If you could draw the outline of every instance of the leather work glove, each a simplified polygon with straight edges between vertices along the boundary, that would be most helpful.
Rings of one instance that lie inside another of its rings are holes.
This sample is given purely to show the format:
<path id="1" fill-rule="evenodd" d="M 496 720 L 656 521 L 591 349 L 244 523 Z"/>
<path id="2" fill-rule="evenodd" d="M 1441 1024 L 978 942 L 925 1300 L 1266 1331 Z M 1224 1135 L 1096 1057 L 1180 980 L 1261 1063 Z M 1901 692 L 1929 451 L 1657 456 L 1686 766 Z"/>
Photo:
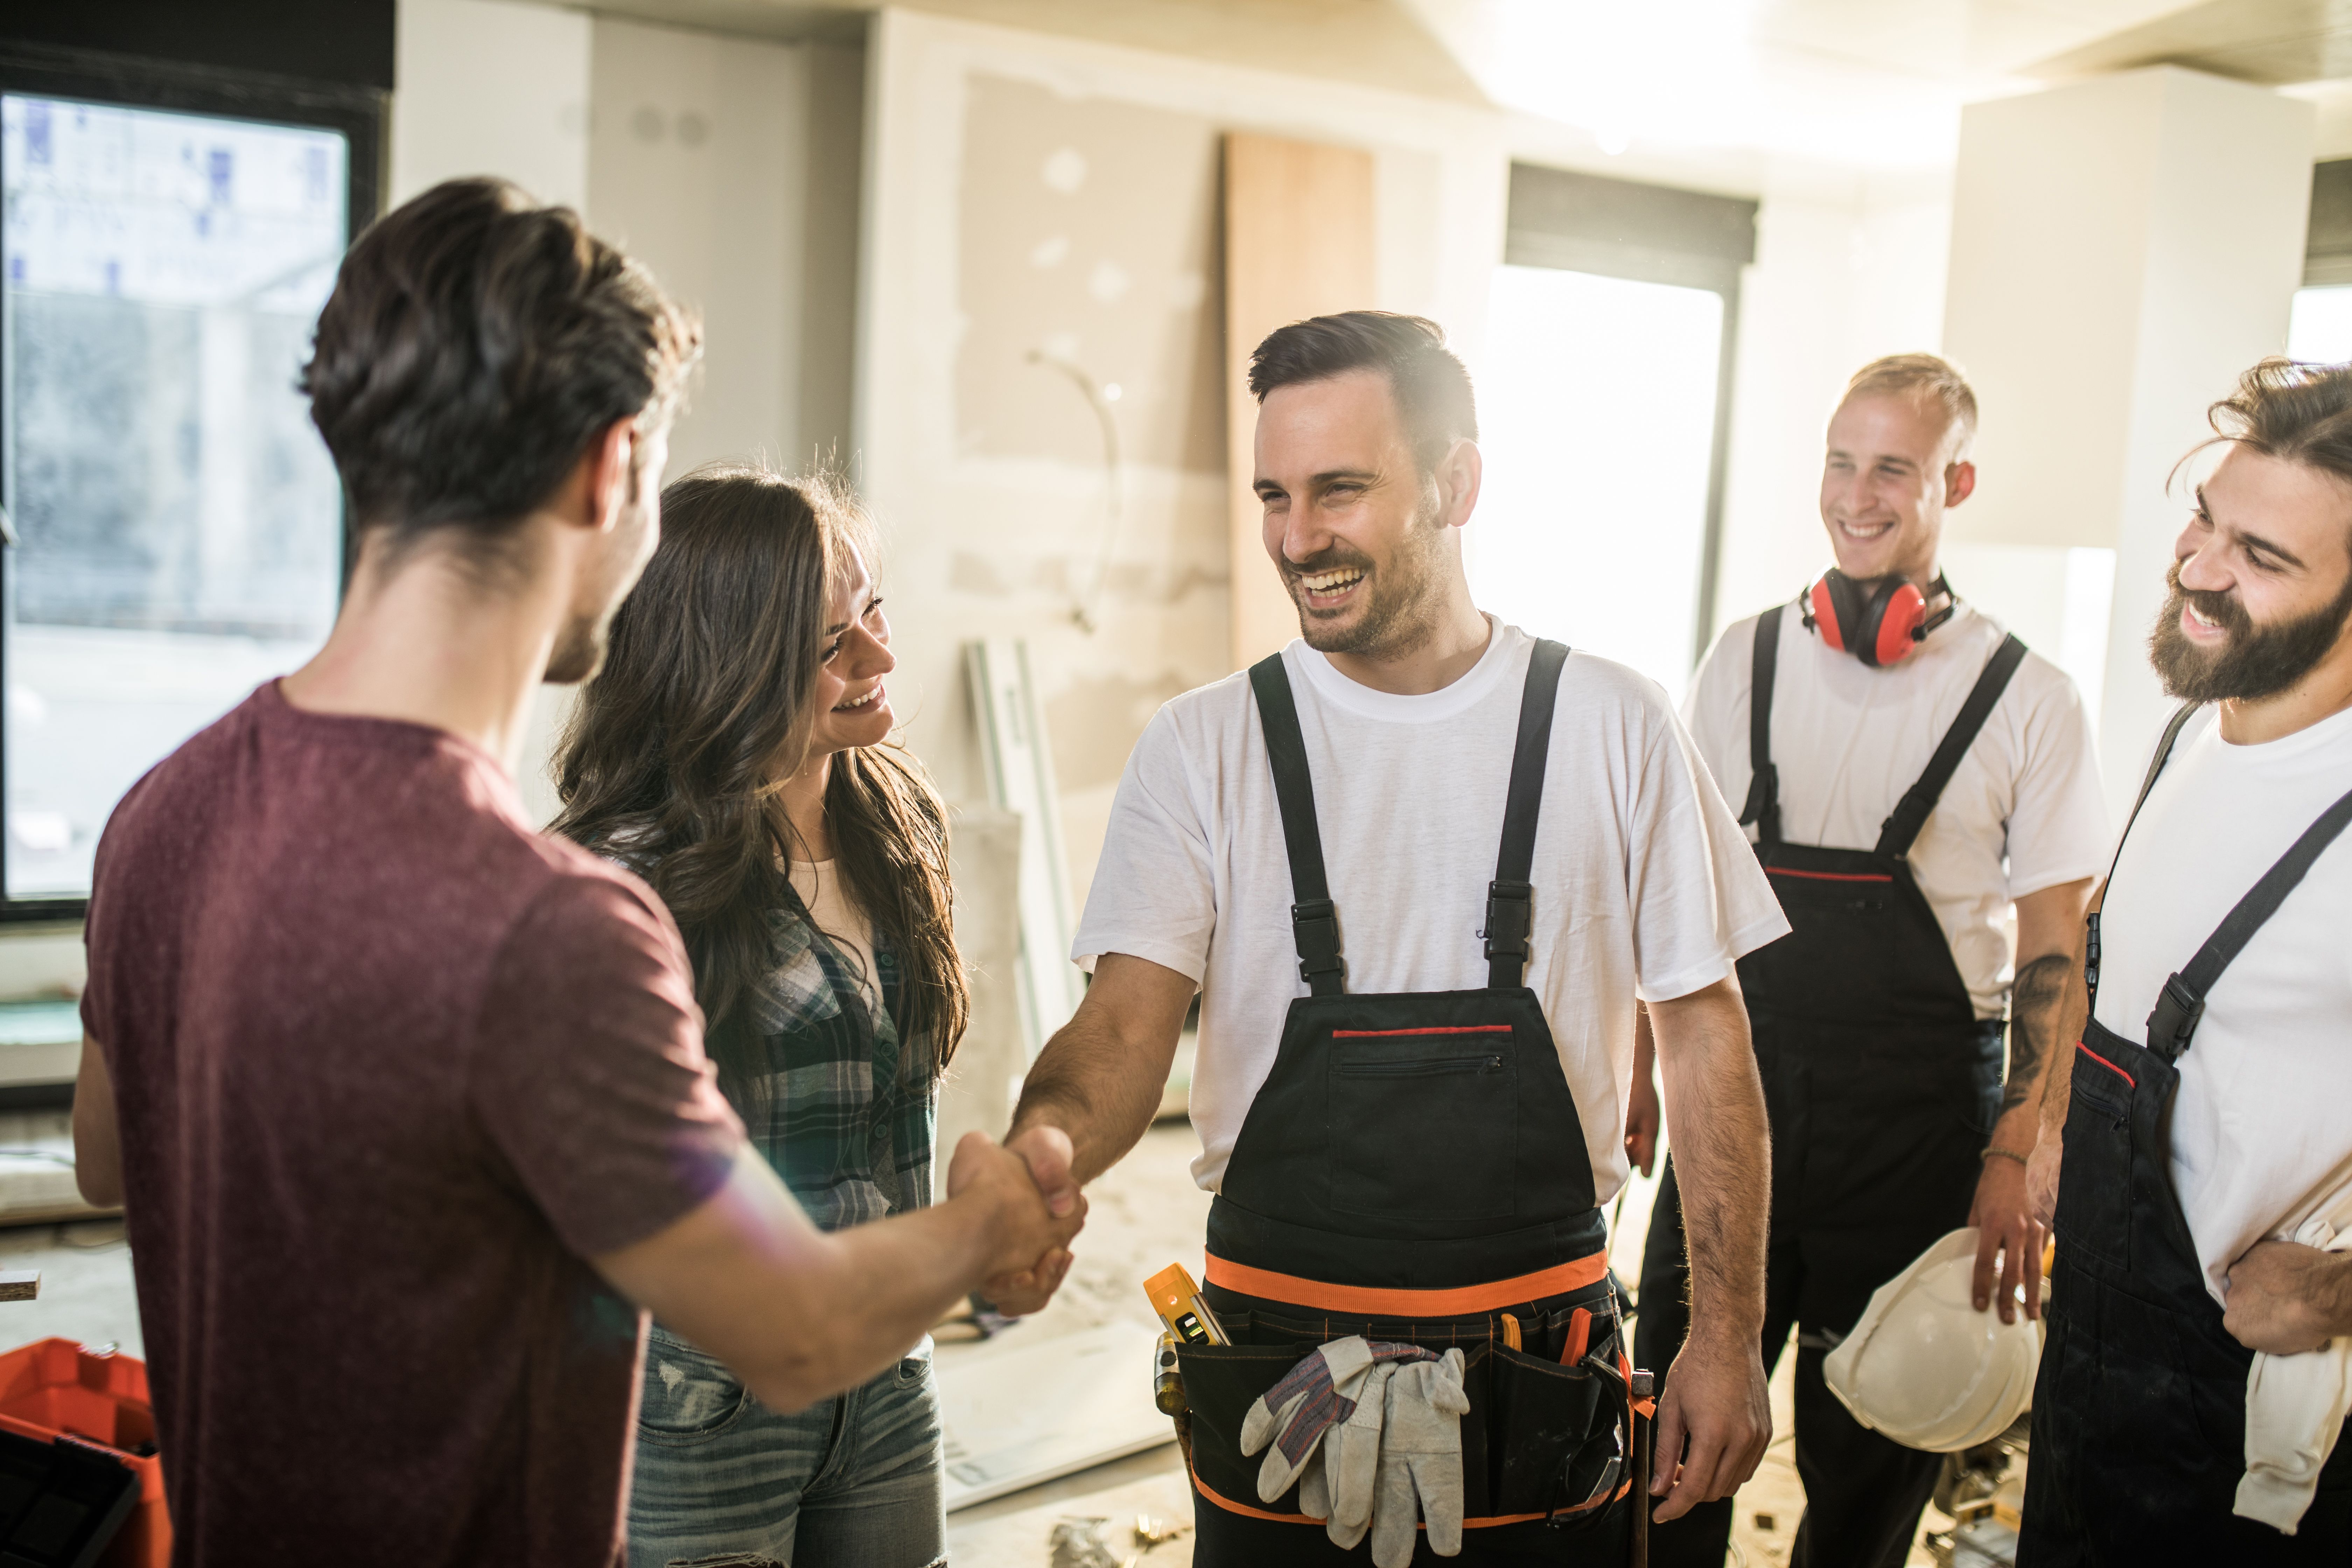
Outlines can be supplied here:
<path id="1" fill-rule="evenodd" d="M 1431 1550 L 1439 1556 L 1454 1556 L 1461 1552 L 1465 1500 L 1460 1419 L 1471 1408 L 1463 1387 L 1465 1363 L 1462 1350 L 1450 1348 L 1442 1359 L 1399 1365 L 1387 1384 L 1371 1531 L 1371 1556 L 1376 1568 L 1406 1568 L 1414 1553 L 1416 1515 L 1425 1521 Z"/>
<path id="2" fill-rule="evenodd" d="M 1353 1413 L 1357 1389 L 1375 1360 L 1374 1350 L 1362 1336 L 1351 1336 L 1320 1345 L 1249 1408 L 1241 1431 L 1241 1452 L 1245 1456 L 1268 1449 L 1258 1477 L 1260 1500 L 1270 1502 L 1281 1497 L 1314 1457 L 1328 1428 Z"/>

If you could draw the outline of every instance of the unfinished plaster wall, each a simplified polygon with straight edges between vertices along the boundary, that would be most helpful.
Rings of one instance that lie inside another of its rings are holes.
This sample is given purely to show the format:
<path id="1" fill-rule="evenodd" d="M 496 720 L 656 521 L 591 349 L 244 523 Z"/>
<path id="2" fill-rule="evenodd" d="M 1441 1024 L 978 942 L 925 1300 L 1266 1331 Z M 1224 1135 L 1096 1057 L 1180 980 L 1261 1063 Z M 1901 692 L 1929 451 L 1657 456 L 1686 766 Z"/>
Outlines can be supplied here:
<path id="1" fill-rule="evenodd" d="M 1231 559 L 1227 540 L 1217 215 L 1219 137 L 1239 129 L 1371 149 L 1381 198 L 1377 305 L 1435 316 L 1475 361 L 1489 271 L 1500 258 L 1505 160 L 1495 117 L 1451 105 L 890 10 L 873 35 L 859 391 L 859 476 L 892 541 L 887 582 L 901 666 L 892 688 L 910 741 L 952 799 L 975 800 L 983 789 L 959 654 L 965 640 L 995 634 L 1025 638 L 1050 733 L 1074 893 L 1084 896 L 1125 759 L 1151 713 L 1170 696 L 1230 673 L 1226 614 L 1231 572 L 1272 569 Z M 1109 499 L 1098 419 L 1074 379 L 1031 354 L 1064 361 L 1119 392 L 1111 408 L 1123 460 L 1118 533 L 1105 552 Z"/>

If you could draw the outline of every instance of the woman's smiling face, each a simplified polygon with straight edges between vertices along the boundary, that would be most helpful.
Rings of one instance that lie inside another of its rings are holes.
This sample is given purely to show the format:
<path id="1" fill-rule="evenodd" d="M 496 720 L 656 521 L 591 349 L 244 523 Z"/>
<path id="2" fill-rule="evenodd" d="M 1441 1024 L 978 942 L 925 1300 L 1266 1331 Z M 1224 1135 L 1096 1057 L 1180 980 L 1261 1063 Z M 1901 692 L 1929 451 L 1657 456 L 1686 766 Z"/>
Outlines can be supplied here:
<path id="1" fill-rule="evenodd" d="M 812 697 L 814 721 L 810 731 L 809 763 L 847 749 L 876 745 L 886 739 L 896 723 L 883 679 L 895 667 L 888 624 L 881 611 L 882 601 L 862 555 L 854 545 L 845 547 L 843 569 L 832 593 L 826 626 L 822 629 L 821 659 Z"/>

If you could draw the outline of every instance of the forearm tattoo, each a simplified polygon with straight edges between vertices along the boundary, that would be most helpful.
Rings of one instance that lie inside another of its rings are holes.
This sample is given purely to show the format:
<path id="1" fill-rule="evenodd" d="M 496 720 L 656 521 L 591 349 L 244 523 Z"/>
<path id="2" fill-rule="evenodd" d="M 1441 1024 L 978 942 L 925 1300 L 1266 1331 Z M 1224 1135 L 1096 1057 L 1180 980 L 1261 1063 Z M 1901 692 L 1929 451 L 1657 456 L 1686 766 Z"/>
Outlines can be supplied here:
<path id="1" fill-rule="evenodd" d="M 2021 965 L 2016 973 L 2011 996 L 2008 1067 L 2001 1109 L 2003 1114 L 2029 1100 L 2037 1087 L 2053 1046 L 2074 959 L 2065 953 L 2048 953 Z"/>

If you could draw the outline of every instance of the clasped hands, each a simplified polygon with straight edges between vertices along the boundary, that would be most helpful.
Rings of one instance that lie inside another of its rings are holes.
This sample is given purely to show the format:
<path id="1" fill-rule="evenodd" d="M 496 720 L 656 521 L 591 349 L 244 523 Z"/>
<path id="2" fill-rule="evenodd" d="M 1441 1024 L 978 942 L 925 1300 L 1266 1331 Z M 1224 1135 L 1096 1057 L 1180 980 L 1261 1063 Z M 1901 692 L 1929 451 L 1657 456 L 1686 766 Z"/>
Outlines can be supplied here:
<path id="1" fill-rule="evenodd" d="M 953 1200 L 970 1193 L 989 1192 L 999 1199 L 1003 1215 L 1002 1238 L 992 1248 L 991 1271 L 981 1284 L 981 1293 L 996 1310 L 1011 1318 L 1041 1310 L 1062 1283 L 1074 1258 L 1067 1247 L 1083 1225 L 1088 1206 L 1071 1171 L 1075 1152 L 1068 1136 L 1058 1128 L 1032 1125 L 999 1145 L 981 1132 L 968 1133 L 959 1143 L 948 1174 L 948 1195 Z"/>

